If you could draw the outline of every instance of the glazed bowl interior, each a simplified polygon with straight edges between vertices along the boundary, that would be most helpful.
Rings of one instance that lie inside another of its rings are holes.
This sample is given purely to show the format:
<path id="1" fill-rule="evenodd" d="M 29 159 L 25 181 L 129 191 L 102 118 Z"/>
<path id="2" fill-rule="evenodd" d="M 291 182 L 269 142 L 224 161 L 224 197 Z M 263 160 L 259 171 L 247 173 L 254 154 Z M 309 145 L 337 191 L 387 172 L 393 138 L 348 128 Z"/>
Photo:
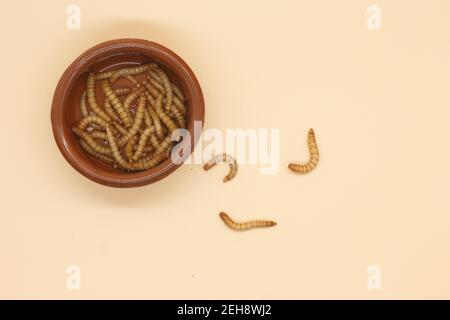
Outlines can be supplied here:
<path id="1" fill-rule="evenodd" d="M 81 97 L 86 87 L 87 76 L 91 71 L 96 73 L 126 67 L 135 66 L 150 62 L 156 62 L 160 68 L 166 72 L 171 81 L 182 90 L 186 98 L 187 117 L 186 119 L 187 129 L 191 134 L 191 152 L 195 146 L 194 127 L 194 121 L 204 121 L 204 103 L 200 87 L 195 76 L 185 62 L 170 50 L 156 43 L 137 39 L 121 39 L 103 43 L 87 51 L 71 64 L 61 78 L 54 95 L 52 107 L 52 123 L 54 135 L 59 148 L 70 164 L 78 171 L 90 179 L 102 184 L 115 187 L 131 187 L 145 185 L 159 180 L 175 170 L 179 166 L 172 162 L 170 157 L 155 167 L 144 171 L 132 172 L 126 172 L 121 169 L 97 159 L 85 152 L 80 146 L 72 128 L 78 124 L 81 119 L 80 104 Z M 100 87 L 100 83 L 96 80 L 96 98 L 99 105 L 103 105 L 104 95 Z M 114 84 L 114 88 L 133 87 L 126 78 L 120 78 Z M 146 73 L 134 76 L 139 81 L 144 81 Z"/>

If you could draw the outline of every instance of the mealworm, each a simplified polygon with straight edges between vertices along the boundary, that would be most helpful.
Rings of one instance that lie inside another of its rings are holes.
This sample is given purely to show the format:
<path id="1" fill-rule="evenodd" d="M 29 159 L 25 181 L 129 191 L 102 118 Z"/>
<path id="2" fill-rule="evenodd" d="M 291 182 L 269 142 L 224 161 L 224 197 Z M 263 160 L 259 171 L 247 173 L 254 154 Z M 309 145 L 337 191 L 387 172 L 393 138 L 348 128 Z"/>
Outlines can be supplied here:
<path id="1" fill-rule="evenodd" d="M 177 130 L 177 126 L 173 120 L 167 115 L 167 113 L 160 108 L 156 109 L 156 113 L 157 113 L 161 121 L 162 121 L 169 131 L 169 133 L 171 133 L 176 130 Z"/>
<path id="2" fill-rule="evenodd" d="M 164 139 L 158 146 L 154 152 L 154 154 L 158 154 L 163 153 L 171 147 L 172 143 L 171 137 L 170 135 L 164 138 Z"/>
<path id="3" fill-rule="evenodd" d="M 156 135 L 153 133 L 151 133 L 150 136 L 150 143 L 154 149 L 158 148 L 159 144 L 160 144 L 158 139 Z"/>
<path id="4" fill-rule="evenodd" d="M 185 122 L 185 118 L 182 112 L 176 106 L 172 105 L 171 112 L 170 110 L 172 118 L 174 118 L 180 128 L 185 128 L 186 126 Z"/>
<path id="5" fill-rule="evenodd" d="M 184 94 L 183 93 L 179 87 L 172 83 L 172 89 L 175 94 L 180 101 L 184 103 L 186 99 L 185 98 Z"/>
<path id="6" fill-rule="evenodd" d="M 174 94 L 183 102 L 185 101 L 185 97 L 180 88 L 174 84 L 172 83 L 171 83 Z M 155 80 L 157 82 L 161 84 L 162 83 L 162 79 L 153 71 L 150 69 L 148 72 L 149 76 Z M 158 88 L 160 91 L 164 91 L 162 90 Z"/>
<path id="7" fill-rule="evenodd" d="M 112 119 L 115 121 L 121 121 L 120 117 L 118 116 L 112 107 L 111 102 L 107 99 L 105 99 L 104 102 L 104 107 L 105 111 L 110 117 Z"/>
<path id="8" fill-rule="evenodd" d="M 102 118 L 106 121 L 108 122 L 111 120 L 109 116 L 99 107 L 96 101 L 95 90 L 95 77 L 93 73 L 88 74 L 87 85 L 87 101 L 89 105 L 89 106 L 95 114 Z"/>
<path id="9" fill-rule="evenodd" d="M 301 174 L 304 174 L 309 172 L 313 170 L 317 165 L 319 161 L 319 151 L 316 142 L 315 135 L 313 129 L 310 129 L 308 133 L 307 141 L 310 154 L 310 158 L 308 162 L 306 164 L 290 163 L 287 167 L 294 172 Z"/>
<path id="10" fill-rule="evenodd" d="M 112 70 L 110 71 L 106 71 L 99 73 L 96 74 L 95 77 L 96 80 L 104 80 L 109 78 L 117 71 Z"/>
<path id="11" fill-rule="evenodd" d="M 153 96 L 146 90 L 145 93 L 146 96 L 148 101 L 151 106 L 155 106 L 156 102 Z"/>
<path id="12" fill-rule="evenodd" d="M 88 111 L 86 101 L 86 90 L 84 90 L 81 96 L 80 101 L 80 111 L 82 116 L 84 117 L 88 116 Z"/>
<path id="13" fill-rule="evenodd" d="M 129 88 L 118 88 L 114 90 L 116 91 L 115 92 L 117 96 L 120 96 L 128 94 L 133 90 Z"/>
<path id="14" fill-rule="evenodd" d="M 93 131 L 89 133 L 92 138 L 94 139 L 107 140 L 107 137 L 105 132 L 101 131 Z"/>
<path id="15" fill-rule="evenodd" d="M 117 78 L 121 76 L 134 75 L 145 72 L 146 71 L 151 67 L 155 65 L 154 63 L 149 63 L 134 67 L 129 67 L 116 70 L 114 74 L 112 74 L 110 79 L 113 84 L 117 79 Z"/>
<path id="16" fill-rule="evenodd" d="M 226 154 L 225 152 L 214 157 L 206 163 L 205 163 L 203 168 L 206 171 L 210 169 L 216 165 L 217 163 L 222 162 L 229 164 L 230 168 L 230 170 L 228 174 L 223 178 L 223 182 L 226 182 L 232 179 L 236 176 L 238 169 L 238 165 L 236 160 L 231 156 Z"/>
<path id="17" fill-rule="evenodd" d="M 147 109 L 152 119 L 157 137 L 161 140 L 164 138 L 163 130 L 162 129 L 161 122 L 158 115 L 153 107 L 150 107 Z"/>
<path id="18" fill-rule="evenodd" d="M 146 81 L 148 80 L 144 80 L 142 83 L 142 84 L 145 88 L 150 94 L 152 97 L 156 99 L 157 98 L 162 94 L 155 88 Z"/>
<path id="19" fill-rule="evenodd" d="M 138 88 L 140 89 L 134 90 L 124 99 L 123 106 L 125 110 L 128 114 L 129 116 L 130 108 L 131 104 L 142 94 L 143 90 L 143 88 Z"/>
<path id="20" fill-rule="evenodd" d="M 86 152 L 100 160 L 101 160 L 107 163 L 111 164 L 115 163 L 115 160 L 103 154 L 97 152 L 92 149 L 87 143 L 87 142 L 81 139 L 82 140 L 79 140 L 80 145 Z"/>
<path id="21" fill-rule="evenodd" d="M 136 112 L 136 115 L 132 124 L 130 128 L 126 134 L 118 140 L 117 144 L 121 147 L 125 145 L 128 141 L 130 139 L 138 132 L 142 124 L 144 115 L 145 105 L 146 100 L 145 96 L 141 94 L 139 98 L 138 104 Z"/>
<path id="22" fill-rule="evenodd" d="M 267 220 L 254 220 L 241 223 L 237 222 L 236 222 L 232 219 L 225 213 L 224 212 L 220 212 L 219 216 L 230 229 L 237 231 L 245 231 L 250 229 L 257 228 L 272 227 L 277 225 L 277 223 L 273 221 Z"/>
<path id="23" fill-rule="evenodd" d="M 183 114 L 186 114 L 187 112 L 186 106 L 184 104 L 178 97 L 174 96 L 173 99 L 173 104 L 177 106 Z"/>
<path id="24" fill-rule="evenodd" d="M 169 157 L 169 153 L 167 152 L 163 152 L 158 154 L 155 153 L 150 157 L 146 159 L 141 160 L 137 162 L 132 163 L 131 166 L 134 170 L 146 170 L 152 168 L 156 166 L 164 160 L 168 158 Z"/>
<path id="25" fill-rule="evenodd" d="M 151 117 L 148 111 L 149 110 L 144 110 L 144 122 L 146 127 L 151 127 L 153 126 L 153 122 Z"/>
<path id="26" fill-rule="evenodd" d="M 106 132 L 108 140 L 111 150 L 111 152 L 114 158 L 119 165 L 120 166 L 125 169 L 129 170 L 133 170 L 132 166 L 121 156 L 119 149 L 112 132 L 110 127 L 109 124 L 106 128 Z"/>
<path id="27" fill-rule="evenodd" d="M 117 113 L 125 126 L 125 127 L 129 127 L 131 125 L 131 121 L 122 104 L 117 96 L 111 87 L 109 81 L 107 80 L 102 80 L 101 83 L 102 88 L 104 93 L 106 97 L 111 103 L 114 109 Z"/>
<path id="28" fill-rule="evenodd" d="M 143 153 L 148 139 L 154 128 L 146 128 L 140 136 L 139 139 L 136 151 L 135 152 L 130 158 L 131 160 L 136 161 L 140 158 Z"/>
<path id="29" fill-rule="evenodd" d="M 154 68 L 154 69 L 159 77 L 161 78 L 165 91 L 165 96 L 166 98 L 165 109 L 168 113 L 172 104 L 173 97 L 173 93 L 171 83 L 166 73 L 161 69 L 157 67 Z"/>
<path id="30" fill-rule="evenodd" d="M 164 94 L 166 90 L 165 89 L 164 85 L 158 82 L 151 78 L 148 79 L 151 85 L 155 88 L 161 93 Z"/>
<path id="31" fill-rule="evenodd" d="M 133 151 L 134 147 L 136 144 L 138 140 L 138 136 L 136 135 L 135 135 L 128 141 L 124 149 L 124 151 L 125 155 L 129 162 L 130 160 L 131 162 L 133 155 Z"/>
<path id="32" fill-rule="evenodd" d="M 89 116 L 85 117 L 79 122 L 78 127 L 80 130 L 84 131 L 88 125 L 92 124 L 93 123 L 98 125 L 103 128 L 106 128 L 107 124 L 107 122 L 101 118 L 97 116 Z"/>
<path id="33" fill-rule="evenodd" d="M 110 154 L 112 150 L 108 147 L 97 144 L 93 137 L 86 132 L 81 130 L 77 127 L 73 127 L 72 129 L 75 134 L 80 138 L 84 140 L 95 152 L 102 154 Z"/>

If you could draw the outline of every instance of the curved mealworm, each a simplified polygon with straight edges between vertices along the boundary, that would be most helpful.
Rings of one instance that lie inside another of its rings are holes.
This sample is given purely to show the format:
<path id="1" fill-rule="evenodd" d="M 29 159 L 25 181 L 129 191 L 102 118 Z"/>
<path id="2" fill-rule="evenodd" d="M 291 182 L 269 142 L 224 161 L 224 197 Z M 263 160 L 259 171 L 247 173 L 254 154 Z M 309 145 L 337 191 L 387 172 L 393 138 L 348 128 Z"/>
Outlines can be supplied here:
<path id="1" fill-rule="evenodd" d="M 317 165 L 319 161 L 319 151 L 316 142 L 315 135 L 313 129 L 310 129 L 308 133 L 307 141 L 310 154 L 310 158 L 308 162 L 306 164 L 290 163 L 287 167 L 294 172 L 301 174 L 307 173 L 313 170 Z"/>
<path id="2" fill-rule="evenodd" d="M 162 121 L 169 131 L 169 133 L 171 133 L 177 129 L 177 125 L 175 123 L 160 106 L 158 107 L 156 107 L 155 110 L 160 120 Z"/>
<path id="3" fill-rule="evenodd" d="M 156 134 L 159 139 L 162 140 L 164 137 L 160 119 L 159 119 L 158 115 L 153 107 L 150 107 L 147 109 L 150 115 L 154 125 Z"/>
<path id="4" fill-rule="evenodd" d="M 129 127 L 131 125 L 131 121 L 122 104 L 117 96 L 111 87 L 109 81 L 107 80 L 102 80 L 101 83 L 102 88 L 104 93 L 106 97 L 111 103 L 114 109 L 117 113 L 125 126 L 125 127 Z"/>
<path id="5" fill-rule="evenodd" d="M 173 96 L 172 86 L 170 81 L 167 75 L 163 70 L 156 66 L 152 67 L 152 68 L 156 73 L 161 80 L 163 86 L 165 90 L 165 99 L 166 97 L 165 109 L 168 113 L 170 110 L 170 108 L 172 104 Z"/>
<path id="6" fill-rule="evenodd" d="M 158 90 L 161 94 L 164 94 L 166 90 L 165 89 L 164 85 L 158 82 L 152 78 L 148 78 L 148 80 L 152 86 Z"/>
<path id="7" fill-rule="evenodd" d="M 121 147 L 125 145 L 128 141 L 130 139 L 138 132 L 142 124 L 144 116 L 145 104 L 146 100 L 145 96 L 141 94 L 138 101 L 138 107 L 137 105 L 136 115 L 132 124 L 130 128 L 127 133 L 119 139 L 117 143 L 119 147 Z"/>
<path id="8" fill-rule="evenodd" d="M 105 112 L 109 115 L 111 119 L 118 122 L 121 121 L 120 117 L 118 116 L 112 107 L 111 103 L 110 102 L 108 99 L 104 99 L 104 106 Z"/>
<path id="9" fill-rule="evenodd" d="M 225 213 L 224 212 L 220 212 L 219 216 L 224 222 L 228 227 L 236 231 L 243 231 L 248 230 L 253 228 L 257 228 L 272 227 L 277 225 L 277 223 L 273 221 L 267 220 L 254 220 L 241 223 L 237 222 L 236 222 L 232 219 Z"/>
<path id="10" fill-rule="evenodd" d="M 81 96 L 80 101 L 80 111 L 82 116 L 84 117 L 88 116 L 88 111 L 86 101 L 86 90 L 84 90 Z"/>
<path id="11" fill-rule="evenodd" d="M 86 152 L 100 160 L 101 160 L 107 163 L 111 164 L 115 163 L 115 160 L 103 154 L 99 153 L 95 151 L 88 145 L 86 141 L 81 139 L 82 140 L 79 140 L 80 145 Z"/>
<path id="12" fill-rule="evenodd" d="M 125 155 L 129 162 L 130 160 L 131 162 L 133 155 L 133 150 L 138 140 L 138 136 L 136 135 L 129 139 L 129 140 L 125 146 L 124 151 Z"/>
<path id="13" fill-rule="evenodd" d="M 172 83 L 172 89 L 176 96 L 180 101 L 184 103 L 186 99 L 185 98 L 185 97 L 183 93 L 179 87 Z"/>
<path id="14" fill-rule="evenodd" d="M 108 140 L 111 150 L 111 152 L 114 158 L 119 165 L 120 166 L 125 169 L 129 170 L 133 170 L 132 166 L 121 156 L 119 149 L 112 132 L 110 127 L 109 124 L 106 128 L 106 132 Z"/>
<path id="15" fill-rule="evenodd" d="M 172 143 L 171 137 L 169 134 L 168 136 L 164 138 L 164 139 L 158 146 L 154 152 L 154 154 L 158 154 L 163 153 L 171 147 Z"/>
<path id="16" fill-rule="evenodd" d="M 231 156 L 225 153 L 223 153 L 214 157 L 206 163 L 205 163 L 203 168 L 206 171 L 210 169 L 216 165 L 217 163 L 222 162 L 229 164 L 230 168 L 230 170 L 228 174 L 223 178 L 223 182 L 226 182 L 232 179 L 236 176 L 238 169 L 238 165 L 236 160 Z"/>
<path id="17" fill-rule="evenodd" d="M 106 121 L 108 122 L 111 120 L 109 116 L 99 107 L 96 100 L 95 91 L 95 76 L 92 72 L 88 75 L 87 82 L 87 101 L 89 105 L 89 106 L 95 114 L 102 118 Z"/>
<path id="18" fill-rule="evenodd" d="M 75 134 L 80 138 L 84 140 L 95 152 L 102 154 L 110 154 L 112 150 L 108 147 L 97 144 L 93 137 L 86 132 L 81 130 L 77 127 L 73 127 L 72 129 Z"/>
<path id="19" fill-rule="evenodd" d="M 140 136 L 139 139 L 135 153 L 130 157 L 131 160 L 136 161 L 142 156 L 145 147 L 148 139 L 150 135 L 154 129 L 153 127 L 149 127 L 144 130 Z"/>
<path id="20" fill-rule="evenodd" d="M 82 118 L 77 127 L 81 130 L 85 130 L 87 126 L 93 123 L 97 124 L 98 125 L 103 128 L 104 128 L 107 126 L 107 122 L 101 118 L 97 116 L 88 116 L 83 118 Z"/>
<path id="21" fill-rule="evenodd" d="M 140 89 L 133 90 L 125 99 L 123 103 L 123 106 L 125 110 L 128 114 L 129 116 L 130 108 L 131 104 L 142 94 L 143 90 L 143 88 L 138 88 Z"/>
<path id="22" fill-rule="evenodd" d="M 183 102 L 185 101 L 185 97 L 180 88 L 174 84 L 172 83 L 171 82 L 172 89 L 174 94 Z M 163 81 L 162 80 L 155 72 L 150 69 L 148 72 L 149 76 L 153 79 L 160 84 L 162 84 Z M 159 85 L 157 88 L 161 91 L 164 92 L 165 90 L 164 88 L 160 89 Z"/>
<path id="23" fill-rule="evenodd" d="M 180 128 L 185 128 L 186 126 L 185 122 L 185 118 L 182 112 L 181 112 L 177 106 L 173 105 L 172 104 L 171 112 L 170 110 L 172 118 L 175 119 L 176 122 Z"/>
<path id="24" fill-rule="evenodd" d="M 106 132 L 100 131 L 93 131 L 89 133 L 92 138 L 94 139 L 107 140 Z"/>
<path id="25" fill-rule="evenodd" d="M 169 157 L 169 153 L 167 152 L 163 152 L 159 154 L 155 153 L 147 159 L 143 159 L 137 162 L 132 163 L 131 165 L 134 170 L 146 170 L 152 168 L 156 166 L 164 160 L 168 158 Z"/>
<path id="26" fill-rule="evenodd" d="M 150 137 L 150 143 L 154 149 L 158 148 L 159 144 L 160 144 L 158 139 L 156 135 L 157 134 L 151 133 L 149 139 Z"/>
<path id="27" fill-rule="evenodd" d="M 148 83 L 147 79 L 143 81 L 142 84 L 150 95 L 155 99 L 162 95 L 160 92 L 149 83 Z"/>
<path id="28" fill-rule="evenodd" d="M 117 79 L 117 78 L 121 76 L 134 75 L 145 72 L 146 71 L 151 67 L 155 65 L 154 63 L 149 63 L 134 67 L 130 67 L 124 68 L 117 70 L 112 74 L 110 79 L 113 84 Z"/>
<path id="29" fill-rule="evenodd" d="M 146 96 L 148 101 L 151 106 L 155 106 L 156 102 L 153 96 L 146 90 L 145 93 Z"/>

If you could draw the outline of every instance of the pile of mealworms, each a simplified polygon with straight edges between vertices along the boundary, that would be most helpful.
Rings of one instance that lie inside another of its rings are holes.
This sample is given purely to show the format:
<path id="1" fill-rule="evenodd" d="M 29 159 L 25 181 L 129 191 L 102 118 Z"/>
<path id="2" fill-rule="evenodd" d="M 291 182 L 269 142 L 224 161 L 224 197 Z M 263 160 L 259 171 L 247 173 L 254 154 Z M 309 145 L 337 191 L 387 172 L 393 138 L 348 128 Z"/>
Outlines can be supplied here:
<path id="1" fill-rule="evenodd" d="M 319 161 L 319 152 L 315 138 L 314 129 L 309 129 L 307 137 L 307 141 L 310 157 L 308 162 L 303 164 L 299 163 L 290 163 L 287 167 L 292 171 L 299 174 L 305 174 L 313 170 L 317 165 Z M 243 231 L 255 228 L 259 228 L 272 227 L 277 225 L 276 222 L 269 220 L 253 220 L 245 222 L 236 222 L 225 213 L 224 212 L 220 212 L 219 216 L 230 229 L 237 231 Z M 235 177 L 238 171 L 238 167 L 236 159 L 226 153 L 222 153 L 214 157 L 203 165 L 204 170 L 207 171 L 216 165 L 221 162 L 226 163 L 230 166 L 229 173 L 223 178 L 223 182 L 229 181 Z"/>
<path id="2" fill-rule="evenodd" d="M 187 110 L 185 97 L 181 89 L 171 82 L 167 74 L 155 63 L 148 63 L 133 67 L 122 68 L 98 73 L 89 73 L 85 90 L 80 98 L 80 109 L 82 117 L 77 126 L 73 127 L 73 131 L 79 139 L 80 146 L 88 153 L 98 159 L 126 171 L 137 171 L 146 170 L 154 167 L 169 157 L 170 151 L 172 146 L 171 135 L 175 130 L 186 127 Z M 103 109 L 99 104 L 96 95 L 96 88 L 97 82 L 103 93 Z M 116 82 L 121 77 L 130 81 L 131 87 L 116 87 Z M 135 76 L 146 73 L 145 81 L 139 82 Z"/>

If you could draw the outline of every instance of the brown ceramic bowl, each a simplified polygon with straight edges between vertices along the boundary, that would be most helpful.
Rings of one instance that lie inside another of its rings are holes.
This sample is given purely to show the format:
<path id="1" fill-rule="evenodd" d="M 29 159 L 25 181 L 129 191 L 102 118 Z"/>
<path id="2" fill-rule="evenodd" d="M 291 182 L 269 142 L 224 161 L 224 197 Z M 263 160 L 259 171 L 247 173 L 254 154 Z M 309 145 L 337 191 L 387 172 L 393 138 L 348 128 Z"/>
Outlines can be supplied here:
<path id="1" fill-rule="evenodd" d="M 122 171 L 102 162 L 86 153 L 80 146 L 71 128 L 78 123 L 81 117 L 79 104 L 81 95 L 85 88 L 88 72 L 99 72 L 114 69 L 119 67 L 134 66 L 146 62 L 154 61 L 167 72 L 170 79 L 181 88 L 185 95 L 188 113 L 187 128 L 191 134 L 191 153 L 199 137 L 193 134 L 194 128 L 194 121 L 204 121 L 204 101 L 201 89 L 197 80 L 191 69 L 180 57 L 170 50 L 156 43 L 138 39 L 120 39 L 109 41 L 99 44 L 80 55 L 66 70 L 60 79 L 55 91 L 52 104 L 51 119 L 54 137 L 61 152 L 70 165 L 87 178 L 104 185 L 115 187 L 134 187 L 153 183 L 165 177 L 179 167 L 169 158 L 155 167 L 144 171 L 129 173 Z M 102 103 L 103 95 L 98 84 L 97 86 L 97 97 L 99 104 Z M 120 86 L 120 79 L 116 82 Z"/>

